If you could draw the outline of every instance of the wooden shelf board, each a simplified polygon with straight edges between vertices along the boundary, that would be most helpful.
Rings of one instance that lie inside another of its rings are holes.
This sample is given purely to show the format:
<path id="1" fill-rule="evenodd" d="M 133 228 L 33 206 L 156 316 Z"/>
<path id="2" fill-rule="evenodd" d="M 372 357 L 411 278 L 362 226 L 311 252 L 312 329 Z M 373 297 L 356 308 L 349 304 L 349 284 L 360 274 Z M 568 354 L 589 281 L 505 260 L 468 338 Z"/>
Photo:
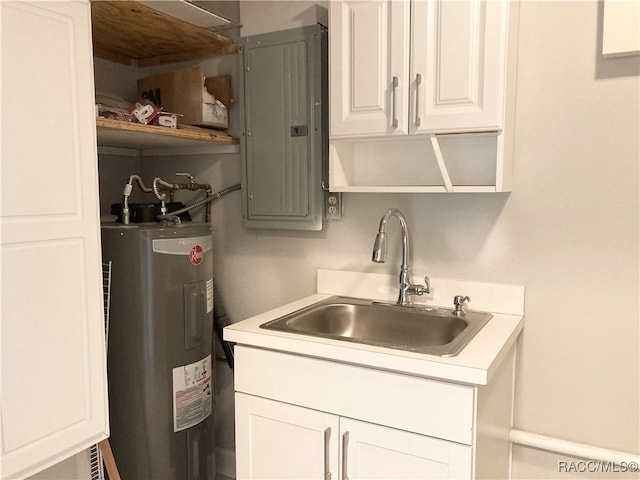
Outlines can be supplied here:
<path id="1" fill-rule="evenodd" d="M 191 127 L 174 129 L 164 127 L 123 122 L 110 119 L 96 118 L 98 146 L 127 148 L 141 150 L 157 150 L 168 149 L 173 150 L 183 148 L 197 148 L 208 147 L 212 149 L 222 146 L 237 146 L 239 141 L 223 132 L 201 128 L 196 129 Z"/>
<path id="2" fill-rule="evenodd" d="M 92 0 L 91 7 L 94 53 L 98 57 L 124 64 L 131 64 L 134 59 L 140 67 L 144 67 L 196 59 L 211 56 L 235 53 L 238 47 L 229 39 L 208 29 L 196 26 L 153 9 L 136 1 L 114 1 Z"/>

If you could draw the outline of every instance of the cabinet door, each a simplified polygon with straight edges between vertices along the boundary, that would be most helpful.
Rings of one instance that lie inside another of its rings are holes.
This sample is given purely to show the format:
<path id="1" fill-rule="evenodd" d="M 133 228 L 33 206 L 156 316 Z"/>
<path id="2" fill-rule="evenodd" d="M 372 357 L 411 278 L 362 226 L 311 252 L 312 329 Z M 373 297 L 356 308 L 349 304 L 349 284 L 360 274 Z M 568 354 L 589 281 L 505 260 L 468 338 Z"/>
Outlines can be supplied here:
<path id="1" fill-rule="evenodd" d="M 80 451 L 106 437 L 108 431 L 104 326 L 99 229 L 98 187 L 90 13 L 88 1 L 60 2 L 0 2 L 2 57 L 2 122 L 1 206 L 2 322 L 1 369 L 2 410 L 0 443 L 2 453 L 0 478 L 12 478 L 30 475 Z"/>
<path id="2" fill-rule="evenodd" d="M 236 430 L 236 474 L 238 479 L 254 479 L 301 480 L 312 479 L 325 480 L 337 477 L 338 465 L 337 435 L 339 426 L 338 417 L 329 414 L 248 395 L 236 393 L 235 399 Z"/>
<path id="3" fill-rule="evenodd" d="M 409 63 L 409 25 L 410 1 L 378 0 L 367 1 L 355 0 L 330 1 L 330 136 L 335 137 L 393 135 L 407 134 L 407 110 Z"/>
<path id="4" fill-rule="evenodd" d="M 340 418 L 341 468 L 341 478 L 358 479 L 413 479 L 470 479 L 472 474 L 472 447 L 364 422 Z"/>
<path id="5" fill-rule="evenodd" d="M 497 130 L 502 128 L 503 96 L 505 85 L 507 22 L 508 1 L 465 0 L 461 1 L 430 0 L 413 2 L 412 25 L 411 93 L 410 110 L 410 133 L 426 131 L 474 131 Z"/>

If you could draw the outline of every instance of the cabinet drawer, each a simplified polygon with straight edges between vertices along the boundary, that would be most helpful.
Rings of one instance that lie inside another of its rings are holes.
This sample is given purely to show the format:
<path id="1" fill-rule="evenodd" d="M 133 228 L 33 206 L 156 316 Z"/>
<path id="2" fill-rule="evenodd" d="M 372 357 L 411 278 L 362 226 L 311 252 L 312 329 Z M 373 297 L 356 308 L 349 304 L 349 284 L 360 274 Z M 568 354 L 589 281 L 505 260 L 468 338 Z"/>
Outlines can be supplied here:
<path id="1" fill-rule="evenodd" d="M 235 346 L 235 387 L 236 391 L 272 399 L 356 419 L 466 444 L 472 445 L 475 402 L 475 387 L 454 384 L 313 358 L 241 346 Z"/>

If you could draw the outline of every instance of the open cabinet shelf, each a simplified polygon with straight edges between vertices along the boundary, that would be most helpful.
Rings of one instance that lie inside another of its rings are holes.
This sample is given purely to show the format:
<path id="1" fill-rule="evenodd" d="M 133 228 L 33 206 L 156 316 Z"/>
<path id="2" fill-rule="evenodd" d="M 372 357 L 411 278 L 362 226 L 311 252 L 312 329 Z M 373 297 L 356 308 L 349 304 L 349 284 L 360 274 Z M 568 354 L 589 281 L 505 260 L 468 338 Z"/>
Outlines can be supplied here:
<path id="1" fill-rule="evenodd" d="M 236 53 L 238 48 L 231 40 L 213 31 L 208 27 L 196 25 L 145 5 L 142 1 L 107 1 L 91 0 L 92 33 L 94 56 L 124 64 L 136 64 L 138 68 Z M 221 131 L 179 125 L 177 129 L 125 122 L 97 117 L 97 129 L 98 145 L 101 153 L 116 153 L 124 155 L 158 156 L 233 153 L 239 153 L 239 141 Z M 178 10 L 190 7 L 198 9 L 200 16 L 211 17 L 212 22 L 222 18 L 197 8 L 182 0 L 171 0 L 164 3 L 163 8 L 170 7 Z"/>
<path id="2" fill-rule="evenodd" d="M 180 127 L 176 129 L 151 125 L 146 125 L 101 118 L 96 118 L 98 146 L 140 151 L 143 156 L 162 156 L 186 154 L 206 154 L 239 153 L 239 141 L 221 131 L 192 127 Z"/>
<path id="3" fill-rule="evenodd" d="M 509 151 L 503 144 L 505 140 L 502 132 L 470 132 L 455 134 L 437 134 L 403 137 L 384 138 L 334 139 L 330 141 L 329 150 L 330 165 L 329 174 L 329 189 L 334 192 L 409 193 L 486 193 L 510 191 L 511 175 L 511 162 L 504 160 Z"/>

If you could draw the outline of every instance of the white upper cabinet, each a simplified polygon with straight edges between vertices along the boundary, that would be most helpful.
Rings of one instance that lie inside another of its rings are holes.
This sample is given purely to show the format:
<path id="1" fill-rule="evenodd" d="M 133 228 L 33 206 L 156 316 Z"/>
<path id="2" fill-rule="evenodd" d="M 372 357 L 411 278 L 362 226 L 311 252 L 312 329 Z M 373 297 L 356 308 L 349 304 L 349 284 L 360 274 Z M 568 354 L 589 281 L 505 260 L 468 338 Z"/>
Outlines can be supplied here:
<path id="1" fill-rule="evenodd" d="M 507 3 L 498 1 L 416 1 L 412 3 L 411 48 L 411 72 L 409 93 L 410 133 L 423 132 L 450 132 L 499 130 L 502 126 L 502 120 L 505 61 L 503 57 L 506 34 Z"/>
<path id="2" fill-rule="evenodd" d="M 507 1 L 455 1 L 439 0 L 401 1 L 383 0 L 363 1 L 346 0 L 331 3 L 331 137 L 405 135 L 409 133 L 495 131 L 501 128 L 502 122 L 507 22 Z"/>
<path id="3" fill-rule="evenodd" d="M 502 192 L 510 190 L 512 143 L 514 120 L 518 14 L 518 0 L 335 0 L 330 3 L 330 118 L 329 187 L 331 191 L 394 192 Z"/>
<path id="4" fill-rule="evenodd" d="M 0 443 L 0 478 L 23 478 L 54 464 L 107 437 L 108 421 L 102 277 L 99 229 L 98 187 L 95 116 L 89 1 L 44 2 L 4 2 L 0 4 L 2 27 L 2 111 L 1 218 L 2 312 L 1 381 L 2 399 Z"/>
<path id="5" fill-rule="evenodd" d="M 345 0 L 330 3 L 330 133 L 331 137 L 344 136 L 391 135 L 408 133 L 408 113 L 407 104 L 409 72 L 409 48 L 410 2 L 385 0 L 363 1 Z"/>

